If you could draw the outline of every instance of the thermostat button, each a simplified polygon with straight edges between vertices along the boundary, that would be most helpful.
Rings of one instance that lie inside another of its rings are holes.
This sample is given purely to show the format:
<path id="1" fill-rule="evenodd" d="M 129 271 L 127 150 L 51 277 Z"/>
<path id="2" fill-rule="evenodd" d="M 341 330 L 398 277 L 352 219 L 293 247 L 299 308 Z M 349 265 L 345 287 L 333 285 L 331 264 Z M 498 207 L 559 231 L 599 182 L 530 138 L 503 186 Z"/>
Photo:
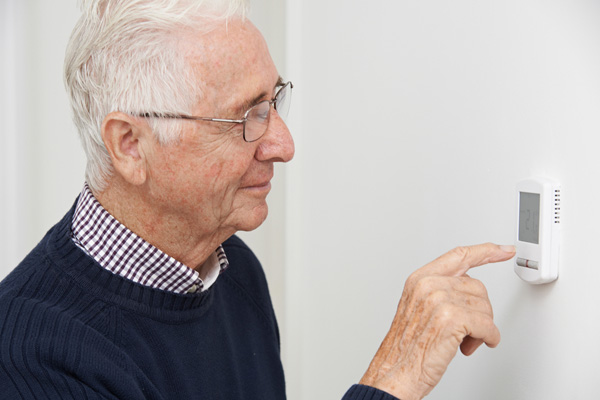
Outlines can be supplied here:
<path id="1" fill-rule="evenodd" d="M 537 261 L 529 260 L 522 258 L 517 258 L 517 262 L 516 260 L 517 265 L 523 267 L 528 268 L 535 269 L 537 270 L 539 266 L 539 264 Z"/>

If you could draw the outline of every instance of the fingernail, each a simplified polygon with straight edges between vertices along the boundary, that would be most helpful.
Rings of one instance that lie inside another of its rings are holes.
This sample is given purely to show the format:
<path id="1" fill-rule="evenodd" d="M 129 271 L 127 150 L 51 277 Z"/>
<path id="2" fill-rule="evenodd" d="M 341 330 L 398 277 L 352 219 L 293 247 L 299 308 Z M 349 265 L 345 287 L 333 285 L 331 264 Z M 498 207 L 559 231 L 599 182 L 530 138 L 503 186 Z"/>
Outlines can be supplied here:
<path id="1" fill-rule="evenodd" d="M 502 251 L 509 253 L 515 253 L 516 251 L 516 250 L 515 246 L 511 245 L 501 245 L 499 246 Z"/>

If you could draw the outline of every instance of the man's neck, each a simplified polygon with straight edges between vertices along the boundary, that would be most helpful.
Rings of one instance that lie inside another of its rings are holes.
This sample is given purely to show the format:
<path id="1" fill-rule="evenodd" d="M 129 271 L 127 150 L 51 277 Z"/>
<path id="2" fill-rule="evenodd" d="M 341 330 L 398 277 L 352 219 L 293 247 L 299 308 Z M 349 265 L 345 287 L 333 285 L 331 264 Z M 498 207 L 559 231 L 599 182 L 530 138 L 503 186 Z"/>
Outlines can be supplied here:
<path id="1" fill-rule="evenodd" d="M 170 256 L 191 268 L 195 269 L 203 264 L 219 245 L 236 232 L 225 233 L 221 232 L 211 234 L 205 233 L 197 226 L 193 226 L 190 221 L 178 216 L 166 215 L 152 205 L 143 187 L 127 185 L 120 182 L 117 178 L 113 178 L 105 190 L 93 193 L 100 204 L 116 219 L 137 235 Z"/>

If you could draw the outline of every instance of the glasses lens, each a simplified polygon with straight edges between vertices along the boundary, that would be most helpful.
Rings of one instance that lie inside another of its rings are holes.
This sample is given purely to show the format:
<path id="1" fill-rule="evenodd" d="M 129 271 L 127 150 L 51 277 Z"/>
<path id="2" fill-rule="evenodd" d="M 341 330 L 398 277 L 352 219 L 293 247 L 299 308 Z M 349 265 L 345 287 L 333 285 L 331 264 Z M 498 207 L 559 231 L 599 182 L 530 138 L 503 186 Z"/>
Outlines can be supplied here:
<path id="1" fill-rule="evenodd" d="M 259 139 L 266 131 L 269 123 L 270 107 L 269 101 L 263 101 L 251 108 L 246 115 L 246 121 L 244 131 L 244 138 L 248 143 Z"/>
<path id="2" fill-rule="evenodd" d="M 283 86 L 277 94 L 275 100 L 275 108 L 280 117 L 285 120 L 288 114 L 290 106 L 291 100 L 291 91 L 292 91 L 290 81 Z"/>

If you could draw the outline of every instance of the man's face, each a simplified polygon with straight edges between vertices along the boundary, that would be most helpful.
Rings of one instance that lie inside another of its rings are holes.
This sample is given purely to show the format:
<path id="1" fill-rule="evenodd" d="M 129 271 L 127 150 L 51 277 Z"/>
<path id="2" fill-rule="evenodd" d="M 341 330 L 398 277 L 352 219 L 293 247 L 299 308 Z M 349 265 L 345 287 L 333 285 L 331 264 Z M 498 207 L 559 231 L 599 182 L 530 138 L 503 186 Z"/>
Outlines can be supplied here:
<path id="1" fill-rule="evenodd" d="M 181 141 L 167 145 L 153 145 L 147 154 L 149 173 L 146 191 L 162 225 L 166 222 L 179 232 L 201 240 L 210 237 L 228 236 L 239 230 L 251 230 L 257 228 L 267 216 L 266 197 L 270 190 L 270 181 L 273 176 L 273 162 L 288 162 L 294 155 L 294 145 L 288 129 L 275 111 L 271 110 L 270 122 L 266 133 L 258 141 L 250 143 L 243 141 L 241 124 L 185 121 Z M 250 22 L 232 21 L 209 34 L 183 36 L 182 46 L 198 77 L 207 84 L 202 89 L 202 99 L 192 111 L 194 116 L 241 119 L 247 109 L 260 100 L 271 100 L 275 94 L 279 77 L 262 36 Z"/>

